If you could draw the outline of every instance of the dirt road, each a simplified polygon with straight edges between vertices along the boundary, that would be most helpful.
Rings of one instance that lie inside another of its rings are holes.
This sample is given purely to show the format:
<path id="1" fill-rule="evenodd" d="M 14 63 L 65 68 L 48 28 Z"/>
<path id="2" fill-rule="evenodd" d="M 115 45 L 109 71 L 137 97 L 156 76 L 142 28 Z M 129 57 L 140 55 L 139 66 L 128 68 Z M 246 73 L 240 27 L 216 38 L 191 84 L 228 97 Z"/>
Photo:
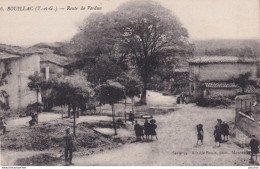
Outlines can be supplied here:
<path id="1" fill-rule="evenodd" d="M 246 150 L 241 148 L 234 144 L 231 138 L 229 142 L 221 144 L 221 147 L 214 148 L 214 142 L 213 131 L 217 118 L 220 118 L 225 121 L 234 121 L 234 112 L 230 109 L 201 108 L 193 104 L 189 104 L 187 105 L 178 105 L 178 110 L 165 115 L 158 115 L 154 117 L 157 121 L 158 129 L 157 131 L 159 139 L 151 142 L 141 142 L 125 145 L 119 149 L 107 151 L 102 153 L 87 157 L 76 158 L 73 160 L 76 165 L 149 165 L 249 165 L 249 155 L 246 154 Z M 201 122 L 204 126 L 205 137 L 204 135 L 204 145 L 196 147 L 196 134 L 195 125 Z M 154 93 L 156 97 L 153 97 L 153 92 L 149 92 L 149 98 L 155 98 L 155 99 L 149 101 L 156 102 L 156 98 L 159 99 L 161 104 L 166 104 L 170 105 L 176 100 L 172 97 L 168 97 L 163 103 L 163 96 L 158 97 L 158 93 Z"/>

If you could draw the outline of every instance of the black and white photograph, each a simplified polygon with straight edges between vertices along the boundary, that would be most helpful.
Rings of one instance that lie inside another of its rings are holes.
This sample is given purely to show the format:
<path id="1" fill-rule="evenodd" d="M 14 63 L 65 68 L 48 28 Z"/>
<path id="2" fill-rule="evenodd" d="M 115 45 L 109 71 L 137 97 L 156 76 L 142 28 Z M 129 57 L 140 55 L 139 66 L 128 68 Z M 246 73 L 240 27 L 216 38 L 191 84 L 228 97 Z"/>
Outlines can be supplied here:
<path id="1" fill-rule="evenodd" d="M 32 166 L 58 166 L 62 167 L 93 166 L 243 166 L 249 168 L 259 167 L 260 159 L 260 0 L 78 0 L 0 0 L 0 166 L 4 169 L 14 166 L 19 166 L 23 169 Z"/>

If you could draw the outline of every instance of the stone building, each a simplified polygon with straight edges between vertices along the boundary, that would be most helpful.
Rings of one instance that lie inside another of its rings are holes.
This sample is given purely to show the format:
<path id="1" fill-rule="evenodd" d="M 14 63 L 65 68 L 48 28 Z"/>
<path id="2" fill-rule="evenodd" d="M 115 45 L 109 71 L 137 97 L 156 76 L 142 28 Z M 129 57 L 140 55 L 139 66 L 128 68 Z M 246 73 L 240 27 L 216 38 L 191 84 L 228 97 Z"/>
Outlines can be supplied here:
<path id="1" fill-rule="evenodd" d="M 22 108 L 25 108 L 28 104 L 35 103 L 37 99 L 36 92 L 29 89 L 27 85 L 29 81 L 28 77 L 34 74 L 35 72 L 40 71 L 40 56 L 42 53 L 36 50 L 33 50 L 29 48 L 25 48 L 0 44 L 0 76 L 4 79 L 5 83 L 0 86 L 0 90 L 6 91 L 5 98 L 5 103 L 9 105 L 10 109 L 15 110 Z"/>
<path id="2" fill-rule="evenodd" d="M 192 59 L 188 61 L 189 65 L 189 92 L 196 98 L 201 95 L 205 96 L 209 95 L 213 95 L 220 94 L 226 96 L 230 96 L 230 97 L 234 96 L 241 90 L 240 87 L 233 83 L 232 79 L 237 78 L 242 74 L 249 72 L 251 73 L 250 80 L 256 80 L 257 78 L 256 73 L 257 75 L 257 67 L 255 59 L 251 58 L 241 58 L 233 56 L 206 56 L 202 57 L 197 57 Z M 253 86 L 248 85 L 244 93 L 256 93 L 257 89 Z"/>
<path id="3" fill-rule="evenodd" d="M 72 63 L 72 60 L 67 57 L 55 54 L 54 53 L 52 50 L 45 48 L 38 49 L 43 52 L 43 55 L 41 55 L 40 60 L 40 67 L 42 76 L 46 78 L 46 80 L 50 78 L 55 78 L 60 74 L 67 75 L 68 73 L 68 71 L 66 67 L 68 64 Z"/>

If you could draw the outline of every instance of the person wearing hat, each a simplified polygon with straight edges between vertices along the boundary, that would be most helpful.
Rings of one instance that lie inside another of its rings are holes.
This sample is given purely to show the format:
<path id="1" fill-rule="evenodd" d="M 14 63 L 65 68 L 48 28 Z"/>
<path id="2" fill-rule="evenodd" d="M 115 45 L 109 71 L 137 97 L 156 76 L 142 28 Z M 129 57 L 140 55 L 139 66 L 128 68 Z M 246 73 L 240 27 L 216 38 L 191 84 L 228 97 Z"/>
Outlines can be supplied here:
<path id="1" fill-rule="evenodd" d="M 215 127 L 214 135 L 215 139 L 215 146 L 217 146 L 217 142 L 219 147 L 220 147 L 221 137 L 221 133 L 220 128 L 217 124 Z"/>
<path id="2" fill-rule="evenodd" d="M 7 125 L 3 118 L 4 117 L 0 117 L 0 128 L 3 132 L 4 135 L 6 131 L 6 125 Z"/>
<path id="3" fill-rule="evenodd" d="M 31 113 L 31 118 L 32 118 L 29 122 L 29 127 L 30 127 L 36 124 L 37 123 L 37 119 L 36 118 L 37 114 L 35 113 Z"/>
<path id="4" fill-rule="evenodd" d="M 157 134 L 155 130 L 157 127 L 156 123 L 155 125 L 156 121 L 153 119 L 151 120 L 150 121 L 151 124 L 150 125 L 151 132 L 150 130 L 151 134 L 150 132 L 151 136 L 151 140 L 153 140 L 153 136 L 155 136 L 158 141 L 158 139 Z"/>
<path id="5" fill-rule="evenodd" d="M 256 160 L 257 162 L 257 155 L 259 152 L 259 147 L 258 149 L 259 145 L 259 141 L 257 140 L 255 135 L 251 135 L 251 140 L 249 144 L 251 148 L 251 156 L 250 160 L 253 160 L 253 155 L 255 155 L 256 156 Z"/>
<path id="6" fill-rule="evenodd" d="M 71 133 L 70 132 L 70 127 L 67 127 L 66 130 L 66 135 L 64 136 L 65 144 L 65 161 L 66 165 L 72 164 L 72 162 L 73 150 L 75 149 L 74 142 L 75 138 L 73 134 Z"/>
<path id="7" fill-rule="evenodd" d="M 203 125 L 202 124 L 198 124 L 196 127 L 197 131 L 197 144 L 195 145 L 198 145 L 198 142 L 201 141 L 201 145 L 203 145 L 203 135 L 204 137 Z"/>
<path id="8" fill-rule="evenodd" d="M 135 130 L 136 137 L 136 141 L 140 141 L 141 140 L 140 129 L 141 131 L 141 126 L 139 125 L 137 120 L 135 120 L 134 130 Z"/>
<path id="9" fill-rule="evenodd" d="M 135 116 L 133 112 L 131 111 L 130 110 L 129 117 L 129 121 L 132 122 L 132 126 L 134 124 Z"/>
<path id="10" fill-rule="evenodd" d="M 150 130 L 151 126 L 150 128 L 151 125 L 148 121 L 148 119 L 145 119 L 144 128 L 146 139 L 147 140 L 149 140 L 149 137 L 151 129 Z"/>

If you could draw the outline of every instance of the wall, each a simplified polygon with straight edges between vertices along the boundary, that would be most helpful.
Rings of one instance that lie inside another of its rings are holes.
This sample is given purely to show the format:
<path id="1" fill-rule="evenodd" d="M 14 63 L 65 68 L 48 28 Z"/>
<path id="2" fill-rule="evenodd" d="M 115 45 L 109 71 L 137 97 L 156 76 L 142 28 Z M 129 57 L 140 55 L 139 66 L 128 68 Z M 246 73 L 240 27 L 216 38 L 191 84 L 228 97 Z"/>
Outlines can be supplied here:
<path id="1" fill-rule="evenodd" d="M 56 74 L 62 74 L 64 73 L 64 69 L 63 67 L 53 63 L 46 61 L 43 62 L 42 60 L 40 63 L 41 70 L 42 76 L 43 74 L 45 78 L 45 67 L 49 67 L 49 74 L 50 78 L 54 78 L 58 75 Z"/>
<path id="2" fill-rule="evenodd" d="M 193 80 L 195 76 L 197 76 L 199 81 L 224 81 L 232 79 L 234 76 L 235 78 L 237 77 L 241 74 L 243 74 L 247 72 L 251 72 L 252 74 L 250 78 L 252 79 L 256 79 L 256 73 L 257 69 L 256 68 L 256 64 L 234 63 L 217 63 L 213 64 L 205 64 L 197 65 L 199 64 L 194 65 L 190 65 L 190 76 Z"/>
<path id="3" fill-rule="evenodd" d="M 9 96 L 9 105 L 11 109 L 17 109 L 26 107 L 29 104 L 36 102 L 36 93 L 35 91 L 31 91 L 27 86 L 29 81 L 28 77 L 34 74 L 37 70 L 39 73 L 40 69 L 40 59 L 39 55 L 33 55 L 29 56 L 26 56 L 15 59 L 12 59 L 10 65 L 11 73 L 7 78 L 8 84 L 4 86 L 1 86 L 1 90 L 2 89 L 6 90 Z"/>
<path id="4" fill-rule="evenodd" d="M 241 113 L 236 113 L 235 122 L 235 126 L 239 129 L 244 133 L 249 136 L 250 135 L 256 135 L 256 137 L 259 141 L 260 139 L 260 123 L 255 121 L 251 118 L 250 117 L 245 115 Z"/>
<path id="5" fill-rule="evenodd" d="M 236 89 L 217 89 L 207 88 L 207 89 L 209 93 L 209 95 L 215 95 L 222 94 L 224 96 L 236 96 L 237 92 L 236 93 Z"/>

